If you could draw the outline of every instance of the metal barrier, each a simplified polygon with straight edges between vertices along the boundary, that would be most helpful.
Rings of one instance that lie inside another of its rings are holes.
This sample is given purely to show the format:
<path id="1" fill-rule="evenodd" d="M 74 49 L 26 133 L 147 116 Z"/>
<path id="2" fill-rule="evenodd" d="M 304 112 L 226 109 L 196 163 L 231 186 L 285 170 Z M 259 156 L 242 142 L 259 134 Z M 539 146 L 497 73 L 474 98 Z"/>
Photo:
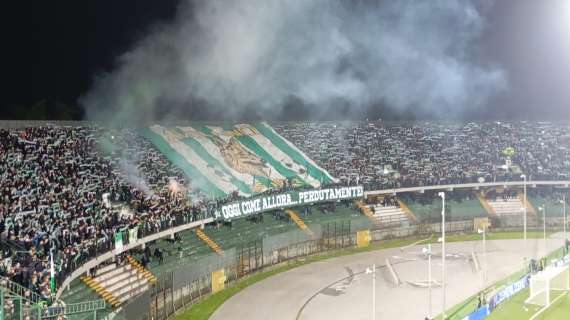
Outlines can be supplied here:
<path id="1" fill-rule="evenodd" d="M 365 196 L 388 194 L 394 194 L 410 192 L 420 192 L 441 190 L 444 191 L 452 191 L 455 189 L 476 189 L 488 187 L 521 187 L 525 185 L 530 187 L 545 186 L 558 186 L 568 188 L 570 185 L 570 181 L 541 180 L 537 181 L 502 181 L 478 183 L 449 184 L 443 185 L 422 186 L 399 188 L 392 188 L 368 191 L 363 192 Z"/>
<path id="2" fill-rule="evenodd" d="M 35 304 L 40 302 L 46 300 L 38 294 L 29 289 L 24 287 L 19 284 L 9 280 L 5 278 L 0 278 L 0 286 L 6 289 L 13 294 L 21 297 L 30 303 Z"/>
<path id="3" fill-rule="evenodd" d="M 67 304 L 65 305 L 47 308 L 42 314 L 42 319 L 56 319 L 63 316 L 68 319 L 75 315 L 85 315 L 90 313 L 94 319 L 98 319 L 98 313 L 106 310 L 107 306 L 105 300 L 101 299 L 100 300 L 88 301 L 79 303 Z"/>
<path id="4" fill-rule="evenodd" d="M 98 315 L 106 318 L 106 302 L 102 300 L 89 301 L 78 303 L 63 305 L 56 304 L 49 306 L 43 298 L 30 290 L 25 288 L 18 284 L 5 279 L 0 280 L 0 320 L 23 319 L 59 319 L 63 317 L 66 319 L 71 319 L 75 316 L 83 319 L 87 316 L 92 319 L 99 319 Z"/>
<path id="5" fill-rule="evenodd" d="M 364 193 L 365 196 L 382 194 L 395 194 L 409 192 L 422 192 L 428 190 L 450 190 L 464 188 L 471 188 L 476 189 L 486 187 L 503 187 L 507 186 L 518 187 L 525 185 L 533 187 L 540 186 L 554 186 L 567 187 L 570 185 L 570 181 L 508 181 L 504 182 L 474 183 L 448 185 L 440 185 L 393 189 L 370 191 Z M 90 256 L 92 259 L 81 262 L 81 264 L 73 267 L 69 272 L 64 272 L 65 279 L 61 279 L 59 287 L 56 295 L 56 299 L 60 298 L 62 293 L 69 285 L 72 281 L 92 268 L 112 258 L 116 252 L 113 252 L 113 244 L 109 241 L 105 246 L 99 249 L 95 249 Z M 138 239 L 135 243 L 126 245 L 121 251 L 126 251 L 148 242 L 170 236 L 175 233 L 184 230 L 194 228 L 202 224 L 206 224 L 214 221 L 213 217 L 198 221 L 171 228 L 149 236 Z M 398 237 L 410 232 L 414 232 L 418 225 L 413 225 L 407 222 L 395 221 L 390 221 L 390 223 L 379 226 L 387 229 L 389 234 L 394 234 L 393 229 L 402 230 L 409 230 L 398 232 L 392 236 Z M 515 228 L 522 225 L 522 218 L 519 217 L 520 223 L 514 220 L 510 223 L 504 223 L 503 228 Z M 530 218 L 529 226 L 533 225 L 532 218 Z"/>
<path id="6" fill-rule="evenodd" d="M 405 224 L 390 228 L 377 228 L 372 224 L 358 226 L 346 223 L 331 223 L 311 227 L 315 232 L 312 237 L 299 230 L 295 230 L 279 235 L 270 236 L 250 243 L 244 243 L 239 247 L 227 250 L 225 256 L 211 254 L 189 265 L 182 265 L 173 271 L 160 277 L 159 281 L 144 298 L 137 298 L 122 309 L 121 314 L 125 319 L 151 319 L 160 320 L 168 318 L 177 312 L 202 300 L 212 294 L 214 271 L 223 270 L 225 287 L 232 287 L 240 279 L 284 263 L 348 248 L 356 248 L 356 232 L 365 228 L 369 229 L 372 242 L 398 238 L 421 237 L 441 233 L 441 223 L 423 223 Z M 522 228 L 523 222 L 520 217 L 505 217 L 495 219 L 494 232 Z M 473 220 L 447 222 L 445 226 L 447 233 L 473 233 L 476 227 Z M 542 230 L 543 224 L 541 219 L 527 220 L 529 230 Z M 561 228 L 562 219 L 552 218 L 549 230 Z"/>
<path id="7" fill-rule="evenodd" d="M 223 270 L 225 287 L 230 287 L 236 284 L 240 279 L 273 267 L 308 257 L 345 249 L 356 247 L 356 232 L 365 226 L 353 226 L 348 222 L 343 223 L 329 223 L 318 226 L 311 226 L 311 230 L 315 231 L 313 237 L 299 230 L 295 230 L 279 235 L 267 237 L 260 240 L 244 244 L 240 247 L 225 251 L 225 257 L 213 254 L 191 264 L 181 266 L 172 272 L 162 276 L 157 285 L 150 290 L 150 303 L 142 302 L 136 299 L 132 302 L 137 307 L 125 306 L 120 314 L 126 319 L 167 319 L 178 311 L 198 302 L 212 294 L 213 280 L 214 271 Z M 372 241 L 377 241 L 399 237 L 416 236 L 437 232 L 442 227 L 438 224 L 432 224 L 426 225 L 416 224 L 396 228 L 371 230 Z M 446 224 L 447 232 L 473 232 L 473 221 L 459 221 Z M 374 226 L 368 223 L 368 229 Z"/>
<path id="8" fill-rule="evenodd" d="M 74 280 L 92 268 L 93 268 L 108 260 L 112 259 L 116 254 L 133 249 L 146 243 L 159 239 L 171 236 L 176 233 L 201 226 L 205 224 L 213 222 L 213 218 L 207 218 L 202 220 L 196 221 L 171 228 L 165 230 L 137 240 L 131 243 L 127 243 L 123 248 L 116 250 L 110 245 L 105 252 L 99 255 L 95 255 L 93 259 L 87 261 L 77 268 L 72 271 L 70 275 L 68 275 L 59 287 L 56 296 L 56 300 L 59 300 L 64 291 L 71 283 Z"/>

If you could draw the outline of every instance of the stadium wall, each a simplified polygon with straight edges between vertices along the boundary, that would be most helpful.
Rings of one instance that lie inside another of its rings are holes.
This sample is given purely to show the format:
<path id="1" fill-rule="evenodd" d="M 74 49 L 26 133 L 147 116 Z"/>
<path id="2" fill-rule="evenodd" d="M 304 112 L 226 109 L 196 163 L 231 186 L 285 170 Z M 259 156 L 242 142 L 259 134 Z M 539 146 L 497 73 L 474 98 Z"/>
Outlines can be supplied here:
<path id="1" fill-rule="evenodd" d="M 524 181 L 513 181 L 509 182 L 478 183 L 430 186 L 370 191 L 364 192 L 364 196 L 383 194 L 395 194 L 409 192 L 422 192 L 426 190 L 436 190 L 453 191 L 454 189 L 467 188 L 477 189 L 485 187 L 493 187 L 508 186 L 519 187 L 523 185 Z M 383 239 L 404 237 L 421 234 L 427 234 L 435 232 L 439 232 L 441 228 L 440 224 L 417 224 L 411 223 L 403 227 L 396 226 L 395 228 L 380 228 L 371 233 L 371 241 L 378 241 Z M 65 289 L 67 289 L 72 281 L 92 268 L 112 258 L 118 252 L 114 251 L 109 251 L 87 261 L 74 271 L 61 282 L 56 297 L 59 299 Z M 207 219 L 180 226 L 155 234 L 139 239 L 134 243 L 127 244 L 121 251 L 125 251 L 140 246 L 145 243 L 169 236 L 180 231 L 195 228 L 205 224 L 213 222 L 213 218 Z M 451 222 L 446 224 L 447 232 L 469 232 L 473 231 L 473 220 Z M 531 187 L 546 186 L 564 187 L 566 188 L 570 185 L 570 181 L 527 181 L 526 184 Z M 507 229 L 521 228 L 522 223 L 522 219 L 515 219 L 513 220 L 505 220 L 503 228 Z M 550 219 L 549 227 L 553 223 L 557 225 L 563 221 L 559 219 L 555 221 Z M 529 221 L 529 226 L 538 225 L 539 220 L 535 218 L 535 222 Z M 314 250 L 307 250 L 312 254 Z M 346 243 L 351 243 L 355 240 L 351 240 Z M 351 238 L 355 238 L 355 233 Z"/>
<path id="2" fill-rule="evenodd" d="M 56 300 L 58 300 L 66 289 L 68 289 L 71 282 L 87 272 L 91 269 L 111 259 L 116 255 L 155 240 L 171 236 L 178 232 L 199 227 L 214 221 L 213 217 L 179 226 L 166 230 L 160 232 L 137 240 L 133 243 L 129 243 L 119 249 L 115 249 L 102 254 L 92 259 L 87 261 L 68 276 L 65 279 L 61 284 L 56 294 Z"/>
<path id="3" fill-rule="evenodd" d="M 190 305 L 197 303 L 212 294 L 212 280 L 216 271 L 223 270 L 226 281 L 225 288 L 230 287 L 238 283 L 240 279 L 248 277 L 259 272 L 266 271 L 291 263 L 299 261 L 307 261 L 307 258 L 350 249 L 358 247 L 358 234 L 369 233 L 371 243 L 391 239 L 411 237 L 425 237 L 441 231 L 441 223 L 432 224 L 416 224 L 385 229 L 361 229 L 357 227 L 342 230 L 338 229 L 330 233 L 324 232 L 318 233 L 318 237 L 311 237 L 299 230 L 289 232 L 269 237 L 238 250 L 227 250 L 227 256 L 221 256 L 214 254 L 192 264 L 182 265 L 173 271 L 160 277 L 158 285 L 151 288 L 151 302 L 146 309 L 145 316 L 139 319 L 167 319 L 172 315 Z M 445 227 L 448 234 L 472 233 L 474 229 L 474 220 L 456 221 L 446 223 Z M 137 316 L 141 316 L 140 310 L 137 310 Z M 283 239 L 294 239 L 289 242 Z M 125 319 L 130 319 L 128 314 Z"/>

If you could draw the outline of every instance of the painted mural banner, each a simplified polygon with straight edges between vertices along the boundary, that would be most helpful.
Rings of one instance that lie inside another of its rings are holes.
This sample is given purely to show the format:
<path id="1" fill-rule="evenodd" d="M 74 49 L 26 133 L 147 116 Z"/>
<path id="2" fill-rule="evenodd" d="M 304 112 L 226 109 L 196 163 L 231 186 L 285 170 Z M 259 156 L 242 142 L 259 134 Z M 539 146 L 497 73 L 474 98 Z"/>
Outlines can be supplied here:
<path id="1" fill-rule="evenodd" d="M 278 194 L 267 195 L 258 197 L 253 197 L 223 205 L 216 212 L 216 218 L 231 219 L 238 218 L 273 210 L 320 203 L 361 198 L 365 195 L 363 186 L 344 186 L 342 187 L 337 187 L 318 189 L 303 191 L 294 191 Z"/>
<path id="2" fill-rule="evenodd" d="M 530 282 L 530 276 L 531 275 L 527 274 L 517 281 L 507 286 L 492 297 L 489 302 L 489 310 L 492 311 L 500 304 L 504 301 L 508 299 L 529 286 Z"/>

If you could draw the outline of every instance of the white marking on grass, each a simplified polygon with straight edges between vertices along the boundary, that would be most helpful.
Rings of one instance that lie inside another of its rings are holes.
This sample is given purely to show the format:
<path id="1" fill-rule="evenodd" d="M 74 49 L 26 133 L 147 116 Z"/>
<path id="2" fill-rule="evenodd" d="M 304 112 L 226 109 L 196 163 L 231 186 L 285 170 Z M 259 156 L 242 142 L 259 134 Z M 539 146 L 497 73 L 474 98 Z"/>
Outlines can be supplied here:
<path id="1" fill-rule="evenodd" d="M 547 305 L 542 308 L 529 319 L 530 320 L 534 320 L 541 314 L 545 311 L 551 306 L 563 297 L 567 296 L 567 292 L 564 292 L 564 293 L 560 295 L 556 298 L 548 305 Z"/>

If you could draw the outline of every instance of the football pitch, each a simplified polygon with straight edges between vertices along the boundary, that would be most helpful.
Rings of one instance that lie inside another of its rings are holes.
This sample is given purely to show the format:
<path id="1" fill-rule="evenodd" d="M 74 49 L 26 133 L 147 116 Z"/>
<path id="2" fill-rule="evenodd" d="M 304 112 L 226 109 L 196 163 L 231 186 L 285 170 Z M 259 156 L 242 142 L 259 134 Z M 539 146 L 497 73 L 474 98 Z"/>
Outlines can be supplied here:
<path id="1" fill-rule="evenodd" d="M 543 308 L 541 306 L 537 306 L 523 303 L 529 296 L 529 289 L 527 288 L 516 295 L 510 300 L 499 305 L 486 319 L 493 320 L 523 320 L 530 319 Z M 552 291 L 551 296 L 553 300 L 563 294 L 565 295 L 559 299 L 539 315 L 533 318 L 539 320 L 565 320 L 570 319 L 570 295 L 559 291 Z"/>

